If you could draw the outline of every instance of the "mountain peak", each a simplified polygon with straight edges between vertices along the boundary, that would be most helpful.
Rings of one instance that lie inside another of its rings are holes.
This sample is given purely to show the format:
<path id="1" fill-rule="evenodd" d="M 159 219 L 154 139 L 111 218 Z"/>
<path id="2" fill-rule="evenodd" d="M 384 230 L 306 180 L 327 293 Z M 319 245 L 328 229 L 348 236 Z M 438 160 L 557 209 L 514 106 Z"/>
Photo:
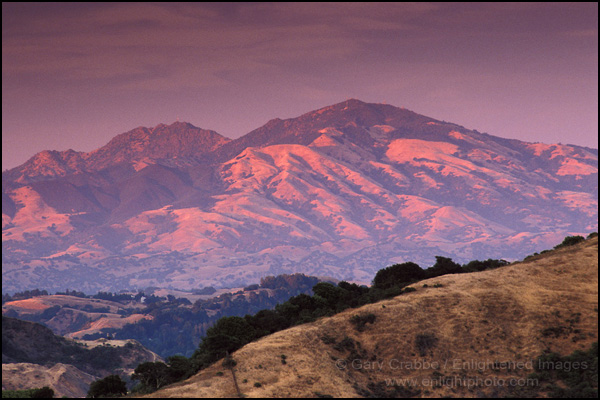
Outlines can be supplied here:
<path id="1" fill-rule="evenodd" d="M 293 144 L 308 145 L 321 135 L 322 130 L 330 128 L 345 132 L 360 146 L 368 146 L 372 141 L 368 132 L 375 126 L 388 126 L 387 130 L 399 132 L 424 132 L 430 137 L 441 134 L 447 134 L 458 125 L 444 123 L 406 109 L 379 103 L 369 103 L 353 98 L 338 103 L 305 113 L 297 117 L 282 120 L 277 118 L 271 120 L 261 127 L 256 129 L 245 135 L 228 143 L 219 150 L 216 159 L 224 161 L 235 156 L 248 147 L 261 147 L 278 144 Z"/>
<path id="2" fill-rule="evenodd" d="M 340 111 L 361 109 L 392 109 L 403 110 L 409 112 L 413 112 L 402 107 L 398 107 L 391 105 L 384 103 L 386 102 L 380 103 L 366 102 L 359 99 L 354 98 L 350 98 L 341 102 L 330 105 L 323 108 L 315 111 L 316 112 L 327 109 L 335 110 Z"/>
<path id="3" fill-rule="evenodd" d="M 196 157 L 202 154 L 213 151 L 231 140 L 214 131 L 198 128 L 190 123 L 177 121 L 169 125 L 159 124 L 153 128 L 140 127 L 115 137 L 105 146 L 89 154 L 89 159 L 96 169 L 125 161 L 134 161 L 144 158 L 160 159 L 184 157 Z"/>
<path id="4" fill-rule="evenodd" d="M 429 122 L 441 122 L 434 119 L 414 112 L 403 107 L 398 107 L 383 103 L 369 103 L 353 98 L 305 114 L 299 118 L 316 116 L 325 122 L 328 117 L 339 120 L 334 122 L 341 123 L 344 119 L 348 122 L 354 122 L 360 126 L 369 126 L 377 124 L 386 124 L 396 126 L 400 126 L 409 123 L 425 124 Z"/>
<path id="5" fill-rule="evenodd" d="M 194 129 L 202 131 L 205 131 L 201 128 L 199 128 L 188 122 L 184 121 L 175 121 L 174 123 L 168 124 L 161 123 L 150 129 L 153 132 L 159 130 L 168 129 L 174 132 L 175 132 L 187 129 Z"/>
<path id="6" fill-rule="evenodd" d="M 306 115 L 314 113 L 322 114 L 323 112 L 330 111 L 337 112 L 351 110 L 363 109 L 379 105 L 376 103 L 368 103 L 354 98 L 350 98 L 341 102 L 333 104 L 305 114 Z"/>
<path id="7" fill-rule="evenodd" d="M 364 106 L 370 104 L 377 104 L 375 103 L 368 103 L 355 98 L 350 98 L 333 106 L 338 106 L 343 105 L 347 107 L 354 106 L 354 107 L 359 106 Z"/>

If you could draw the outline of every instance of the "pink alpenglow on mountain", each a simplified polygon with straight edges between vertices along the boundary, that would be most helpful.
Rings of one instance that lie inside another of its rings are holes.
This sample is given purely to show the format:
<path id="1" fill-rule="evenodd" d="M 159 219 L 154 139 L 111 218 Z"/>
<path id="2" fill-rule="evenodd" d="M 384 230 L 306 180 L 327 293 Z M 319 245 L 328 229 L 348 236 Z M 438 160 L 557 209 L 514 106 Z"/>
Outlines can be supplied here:
<path id="1" fill-rule="evenodd" d="M 276 119 L 236 140 L 180 122 L 149 128 L 137 128 L 114 138 L 105 146 L 90 153 L 43 151 L 18 167 L 3 173 L 3 291 L 37 288 L 61 291 L 68 287 L 86 291 L 114 290 L 154 286 L 187 289 L 205 286 L 230 286 L 256 282 L 261 276 L 297 272 L 369 283 L 376 271 L 394 263 L 413 261 L 426 268 L 434 263 L 436 255 L 450 257 L 459 262 L 491 258 L 516 259 L 554 246 L 566 236 L 598 231 L 598 150 L 570 145 L 531 143 L 499 138 L 388 105 L 350 100 L 290 119 Z"/>

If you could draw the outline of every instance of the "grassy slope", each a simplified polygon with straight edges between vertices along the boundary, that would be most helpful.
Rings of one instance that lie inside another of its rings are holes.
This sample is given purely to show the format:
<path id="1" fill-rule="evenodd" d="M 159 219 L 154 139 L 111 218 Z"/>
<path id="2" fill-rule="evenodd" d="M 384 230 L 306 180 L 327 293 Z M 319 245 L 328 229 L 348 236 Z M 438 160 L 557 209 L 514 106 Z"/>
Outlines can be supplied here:
<path id="1" fill-rule="evenodd" d="M 86 373 L 71 365 L 58 363 L 51 366 L 44 366 L 36 364 L 24 363 L 13 363 L 11 364 L 2 364 L 2 381 L 3 389 L 12 390 L 24 390 L 34 388 L 41 388 L 47 386 L 53 389 L 56 397 L 66 396 L 71 398 L 76 397 L 85 397 L 89 389 L 89 384 L 98 378 Z"/>
<path id="2" fill-rule="evenodd" d="M 252 343 L 234 353 L 236 376 L 242 393 L 248 397 L 315 397 L 320 394 L 342 397 L 359 397 L 356 387 L 364 389 L 370 384 L 396 378 L 413 378 L 420 397 L 505 395 L 510 391 L 509 378 L 525 377 L 532 372 L 530 364 L 510 370 L 503 368 L 494 371 L 488 363 L 478 367 L 472 363 L 509 362 L 529 362 L 546 350 L 569 354 L 577 349 L 585 349 L 598 338 L 598 240 L 594 238 L 575 246 L 557 250 L 500 269 L 469 274 L 441 276 L 413 285 L 417 290 L 386 301 L 343 312 L 332 317 L 279 332 Z M 187 380 L 155 392 L 151 397 L 235 397 L 236 393 L 230 373 L 219 362 Z M 347 350 L 340 351 L 320 339 L 325 335 L 336 338 L 338 344 L 346 335 L 361 344 L 356 353 L 361 353 L 363 367 L 348 360 L 347 368 L 337 368 L 336 359 L 351 359 Z M 351 315 L 373 312 L 378 318 L 360 334 L 349 322 Z M 435 346 L 422 358 L 416 345 L 417 335 L 430 334 L 438 338 Z M 479 380 L 479 387 L 467 387 L 468 381 L 450 381 L 465 383 L 452 385 L 447 382 L 436 387 L 427 381 L 442 376 L 449 379 L 466 379 Z M 415 363 L 420 360 L 439 364 L 439 368 L 420 367 Z M 486 382 L 486 378 L 506 379 L 505 385 Z M 281 354 L 286 355 L 286 365 L 281 362 Z M 535 385 L 534 381 L 516 384 Z M 254 382 L 260 382 L 262 386 L 257 388 Z M 434 288 L 436 282 L 444 286 Z M 372 364 L 363 366 L 370 359 Z"/>

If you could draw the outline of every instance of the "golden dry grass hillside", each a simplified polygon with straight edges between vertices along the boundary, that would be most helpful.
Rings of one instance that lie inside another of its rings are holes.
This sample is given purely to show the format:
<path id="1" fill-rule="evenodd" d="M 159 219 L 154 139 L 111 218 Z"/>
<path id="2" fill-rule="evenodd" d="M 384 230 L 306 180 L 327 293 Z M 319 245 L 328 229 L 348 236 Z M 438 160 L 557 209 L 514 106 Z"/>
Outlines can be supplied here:
<path id="1" fill-rule="evenodd" d="M 12 363 L 10 364 L 2 364 L 2 390 L 24 390 L 34 388 L 41 388 L 46 386 L 53 389 L 56 397 L 80 398 L 86 396 L 90 385 L 97 378 L 80 370 L 72 365 L 58 363 L 51 366 L 46 366 L 28 363 Z"/>
<path id="2" fill-rule="evenodd" d="M 38 320 L 58 334 L 68 337 L 80 338 L 88 334 L 95 334 L 106 328 L 121 328 L 127 324 L 138 322 L 143 319 L 151 319 L 152 316 L 135 313 L 131 314 L 131 309 L 140 309 L 143 305 L 132 302 L 126 306 L 118 302 L 98 299 L 82 298 L 65 295 L 47 295 L 32 298 L 7 302 L 2 307 L 2 314 L 29 320 L 33 317 L 51 308 L 60 308 L 54 315 L 43 321 Z M 130 315 L 126 317 L 118 312 L 129 311 Z M 96 311 L 85 311 L 90 310 L 96 309 Z"/>
<path id="3" fill-rule="evenodd" d="M 416 291 L 383 301 L 279 332 L 247 345 L 232 354 L 238 365 L 233 369 L 241 393 L 247 397 L 358 397 L 370 395 L 386 395 L 426 397 L 463 397 L 504 396 L 519 388 L 538 384 L 526 379 L 533 370 L 532 361 L 546 350 L 565 355 L 579 349 L 586 349 L 598 338 L 598 242 L 597 237 L 574 246 L 556 250 L 499 269 L 467 274 L 441 276 L 414 284 Z M 231 372 L 219 361 L 191 378 L 154 392 L 150 397 L 237 397 Z M 360 333 L 349 321 L 352 315 L 374 313 L 377 319 Z M 392 384 L 400 385 L 394 393 Z"/>

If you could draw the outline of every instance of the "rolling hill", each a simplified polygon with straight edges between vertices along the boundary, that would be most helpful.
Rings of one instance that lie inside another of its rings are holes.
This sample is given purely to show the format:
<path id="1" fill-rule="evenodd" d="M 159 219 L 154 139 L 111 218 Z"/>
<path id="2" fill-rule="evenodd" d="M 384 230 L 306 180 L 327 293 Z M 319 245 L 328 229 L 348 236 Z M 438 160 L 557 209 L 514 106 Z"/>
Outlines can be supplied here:
<path id="1" fill-rule="evenodd" d="M 55 335 L 50 329 L 39 324 L 2 316 L 2 390 L 17 390 L 38 388 L 49 385 L 59 396 L 86 397 L 90 382 L 111 374 L 118 374 L 127 379 L 138 364 L 148 361 L 153 362 L 162 359 L 135 341 L 111 341 L 104 339 L 96 341 L 78 342 Z"/>
<path id="2" fill-rule="evenodd" d="M 253 314 L 264 309 L 270 309 L 294 296 L 301 294 L 312 294 L 312 287 L 323 279 L 296 274 L 262 278 L 260 284 L 233 290 L 220 290 L 210 294 L 203 295 L 148 288 L 142 293 L 111 296 L 106 293 L 87 297 L 81 297 L 63 294 L 45 295 L 22 299 L 11 299 L 2 305 L 2 316 L 39 323 L 52 330 L 53 334 L 86 341 L 109 337 L 121 340 L 133 339 L 165 359 L 176 354 L 191 356 L 209 327 L 221 317 Z"/>
<path id="3" fill-rule="evenodd" d="M 540 376 L 531 376 L 539 362 L 538 356 L 551 352 L 566 355 L 578 350 L 585 350 L 598 340 L 598 236 L 574 246 L 558 249 L 498 269 L 466 274 L 445 275 L 413 284 L 415 291 L 272 334 L 245 346 L 232 355 L 237 364 L 234 373 L 241 393 L 247 397 L 497 397 L 547 394 L 548 389 Z M 219 361 L 191 378 L 164 388 L 148 396 L 159 398 L 188 397 L 234 397 L 238 395 L 231 373 Z M 350 321 L 354 315 L 375 314 L 373 323 L 358 331 Z M 568 368 L 593 371 L 594 365 L 570 363 Z M 556 369 L 568 369 L 566 364 L 554 364 Z"/>

